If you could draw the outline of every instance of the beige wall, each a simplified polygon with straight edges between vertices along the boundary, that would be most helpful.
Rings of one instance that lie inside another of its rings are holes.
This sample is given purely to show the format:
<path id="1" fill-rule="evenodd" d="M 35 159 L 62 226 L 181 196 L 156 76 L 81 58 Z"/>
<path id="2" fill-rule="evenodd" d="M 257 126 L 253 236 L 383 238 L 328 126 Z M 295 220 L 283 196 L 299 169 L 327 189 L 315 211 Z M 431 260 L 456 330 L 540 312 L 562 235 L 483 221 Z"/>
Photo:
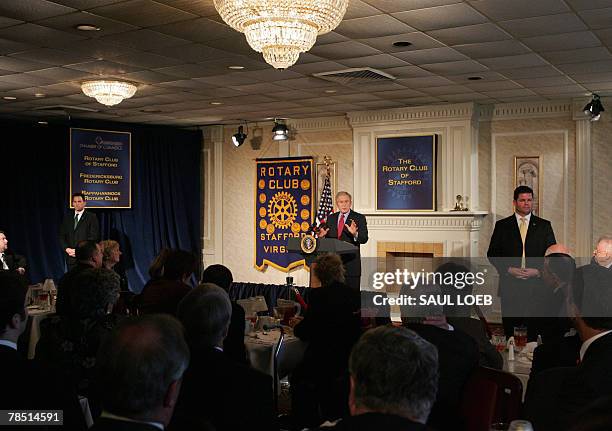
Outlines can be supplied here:
<path id="1" fill-rule="evenodd" d="M 593 245 L 601 235 L 608 234 L 612 234 L 612 225 L 611 220 L 612 208 L 612 117 L 609 110 L 602 114 L 600 121 L 592 123 L 591 136 L 593 164 L 592 166 L 593 174 Z M 604 108 L 610 105 L 607 100 L 603 100 Z"/>

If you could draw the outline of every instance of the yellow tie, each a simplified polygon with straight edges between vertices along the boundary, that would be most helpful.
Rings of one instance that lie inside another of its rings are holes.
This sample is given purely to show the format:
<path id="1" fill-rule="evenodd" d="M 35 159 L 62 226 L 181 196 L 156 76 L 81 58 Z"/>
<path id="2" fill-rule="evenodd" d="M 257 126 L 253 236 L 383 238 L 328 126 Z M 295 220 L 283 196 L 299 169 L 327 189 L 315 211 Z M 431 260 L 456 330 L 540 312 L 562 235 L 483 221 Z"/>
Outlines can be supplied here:
<path id="1" fill-rule="evenodd" d="M 519 228 L 523 246 L 521 265 L 521 268 L 525 268 L 526 266 L 525 251 L 525 242 L 528 228 L 526 223 L 526 219 L 523 217 L 520 218 L 520 223 Z"/>

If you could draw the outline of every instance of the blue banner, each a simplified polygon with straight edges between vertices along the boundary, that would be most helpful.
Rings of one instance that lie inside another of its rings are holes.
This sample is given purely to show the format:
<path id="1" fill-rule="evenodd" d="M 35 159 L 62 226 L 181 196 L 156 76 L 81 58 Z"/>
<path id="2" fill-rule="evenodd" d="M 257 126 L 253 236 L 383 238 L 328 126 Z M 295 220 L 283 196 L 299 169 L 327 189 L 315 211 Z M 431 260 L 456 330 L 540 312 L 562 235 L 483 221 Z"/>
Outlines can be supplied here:
<path id="1" fill-rule="evenodd" d="M 286 272 L 305 263 L 304 259 L 300 254 L 287 252 L 287 243 L 290 237 L 302 237 L 309 229 L 312 223 L 314 215 L 313 188 L 313 157 L 295 157 L 290 158 L 256 159 L 255 207 L 255 267 L 262 272 L 267 265 Z"/>
<path id="2" fill-rule="evenodd" d="M 88 207 L 119 208 L 131 208 L 131 134 L 127 132 L 119 132 L 71 128 L 70 133 L 70 195 L 77 192 L 83 193 L 87 202 Z"/>
<path id="3" fill-rule="evenodd" d="M 425 136 L 417 136 L 386 138 L 377 138 L 377 166 L 377 210 L 435 211 L 436 157 L 436 135 L 427 135 Z"/>

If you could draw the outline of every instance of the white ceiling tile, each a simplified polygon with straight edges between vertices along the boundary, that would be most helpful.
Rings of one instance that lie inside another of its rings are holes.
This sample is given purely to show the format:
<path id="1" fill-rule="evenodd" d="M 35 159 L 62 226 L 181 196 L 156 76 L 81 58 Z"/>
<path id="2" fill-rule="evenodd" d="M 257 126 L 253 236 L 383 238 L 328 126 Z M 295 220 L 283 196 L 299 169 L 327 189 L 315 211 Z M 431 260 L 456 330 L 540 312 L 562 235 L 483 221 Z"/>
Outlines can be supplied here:
<path id="1" fill-rule="evenodd" d="M 397 34 L 413 32 L 414 28 L 389 15 L 377 15 L 368 17 L 343 20 L 335 30 L 335 32 L 346 37 L 358 39 L 381 37 Z"/>
<path id="2" fill-rule="evenodd" d="M 468 2 L 475 8 L 493 20 L 498 21 L 537 16 L 548 15 L 559 13 L 568 12 L 569 9 L 563 0 L 538 0 L 536 1 L 530 0 L 472 0 Z"/>
<path id="3" fill-rule="evenodd" d="M 595 61 L 599 61 L 612 60 L 612 55 L 608 49 L 604 47 L 595 47 L 591 48 L 585 48 L 573 50 L 569 50 L 548 52 L 543 52 L 539 54 L 553 64 L 560 64 L 577 63 Z"/>
<path id="4" fill-rule="evenodd" d="M 548 63 L 538 55 L 533 53 L 531 54 L 527 54 L 515 56 L 489 58 L 478 60 L 483 64 L 493 70 L 500 70 L 516 68 L 535 67 L 547 65 Z"/>
<path id="5" fill-rule="evenodd" d="M 564 13 L 561 14 L 519 19 L 499 22 L 498 25 L 516 37 L 521 38 L 560 33 L 583 31 L 588 29 L 582 20 L 574 13 Z"/>
<path id="6" fill-rule="evenodd" d="M 399 53 L 394 53 L 393 55 L 409 63 L 417 65 L 447 62 L 460 61 L 468 60 L 469 58 L 452 48 L 446 47 L 439 48 L 436 48 L 410 51 Z"/>
<path id="7" fill-rule="evenodd" d="M 369 4 L 385 12 L 399 12 L 409 10 L 426 8 L 457 3 L 461 3 L 461 0 L 411 0 L 407 4 L 406 0 L 364 0 Z"/>
<path id="8" fill-rule="evenodd" d="M 597 37 L 591 31 L 586 31 L 582 32 L 576 32 L 560 34 L 531 37 L 522 39 L 524 43 L 535 51 L 548 51 L 567 50 L 592 47 L 601 45 L 601 43 Z"/>
<path id="9" fill-rule="evenodd" d="M 487 67 L 473 60 L 463 60 L 465 61 L 445 62 L 443 63 L 427 64 L 420 65 L 420 67 L 433 73 L 445 75 L 462 74 L 475 72 L 486 71 Z"/>
<path id="10" fill-rule="evenodd" d="M 476 44 L 456 45 L 452 48 L 471 58 L 477 59 L 482 58 L 518 55 L 530 52 L 532 51 L 520 42 L 516 40 L 506 40 L 502 41 L 488 42 Z"/>
<path id="11" fill-rule="evenodd" d="M 467 26 L 476 24 L 487 23 L 487 18 L 465 3 L 454 4 L 423 9 L 418 9 L 409 11 L 393 13 L 392 16 L 409 25 L 419 30 L 423 31 L 436 30 L 446 28 Z"/>
<path id="12" fill-rule="evenodd" d="M 511 39 L 511 36 L 495 25 L 491 23 L 486 23 L 484 24 L 480 24 L 462 27 L 451 28 L 426 32 L 430 35 L 430 36 L 439 41 L 448 45 L 456 45 L 478 43 Z"/>
<path id="13" fill-rule="evenodd" d="M 610 28 L 612 25 L 612 7 L 607 7 L 609 8 L 587 10 L 579 12 L 580 17 L 588 24 L 591 29 L 601 29 Z"/>

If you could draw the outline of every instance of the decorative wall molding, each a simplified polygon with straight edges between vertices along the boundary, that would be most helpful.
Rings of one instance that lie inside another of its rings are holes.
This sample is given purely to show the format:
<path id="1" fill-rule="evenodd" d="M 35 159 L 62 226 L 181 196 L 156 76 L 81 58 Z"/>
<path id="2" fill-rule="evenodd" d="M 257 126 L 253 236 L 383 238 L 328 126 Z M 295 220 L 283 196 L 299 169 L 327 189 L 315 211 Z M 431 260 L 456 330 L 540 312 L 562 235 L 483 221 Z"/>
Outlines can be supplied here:
<path id="1" fill-rule="evenodd" d="M 370 111 L 349 112 L 347 115 L 350 125 L 354 127 L 359 127 L 392 123 L 410 123 L 418 121 L 459 120 L 471 119 L 475 111 L 473 103 L 463 103 L 461 104 L 424 106 Z"/>
<path id="2" fill-rule="evenodd" d="M 287 120 L 287 124 L 292 130 L 296 130 L 299 132 L 303 132 L 310 131 L 308 132 L 331 130 L 339 131 L 343 129 L 350 130 L 350 126 L 346 117 L 344 116 L 337 116 L 335 117 L 323 117 L 317 118 L 295 119 Z"/>
<path id="3" fill-rule="evenodd" d="M 559 101 L 510 103 L 490 105 L 482 105 L 478 107 L 479 111 L 478 117 L 480 121 L 506 120 L 521 119 L 566 117 L 568 119 L 572 118 L 573 109 L 573 105 L 571 101 Z"/>
<path id="4" fill-rule="evenodd" d="M 380 230 L 393 230 L 397 231 L 406 230 L 449 231 L 447 230 L 468 231 L 479 231 L 482 226 L 482 222 L 487 212 L 483 212 L 470 215 L 465 215 L 459 216 L 451 215 L 427 216 L 421 215 L 414 217 L 374 216 L 368 216 L 368 229 L 373 231 Z"/>

